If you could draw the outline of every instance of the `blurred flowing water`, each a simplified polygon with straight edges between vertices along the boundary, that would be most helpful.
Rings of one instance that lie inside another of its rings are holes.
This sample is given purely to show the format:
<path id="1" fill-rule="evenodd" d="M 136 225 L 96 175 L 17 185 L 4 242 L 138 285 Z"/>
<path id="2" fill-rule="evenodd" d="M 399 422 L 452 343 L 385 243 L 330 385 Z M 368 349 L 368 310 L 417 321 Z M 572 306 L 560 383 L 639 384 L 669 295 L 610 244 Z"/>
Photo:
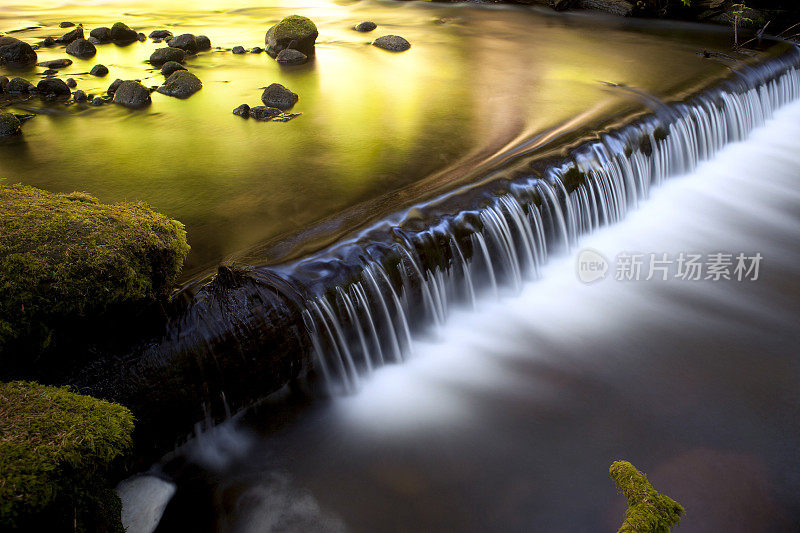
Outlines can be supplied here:
<path id="1" fill-rule="evenodd" d="M 692 173 L 667 181 L 623 221 L 581 238 L 573 252 L 553 260 L 541 270 L 541 280 L 525 282 L 517 293 L 478 298 L 475 309 L 455 309 L 445 324 L 414 340 L 410 357 L 404 364 L 382 367 L 362 382 L 359 393 L 307 405 L 302 399 L 269 403 L 193 442 L 184 454 L 160 467 L 177 480 L 178 490 L 161 524 L 161 532 L 190 527 L 200 530 L 254 531 L 613 531 L 626 508 L 607 475 L 610 462 L 624 457 L 645 470 L 656 487 L 685 505 L 687 514 L 679 531 L 713 532 L 794 531 L 800 522 L 800 401 L 798 352 L 800 304 L 800 194 L 796 186 L 800 170 L 800 103 L 792 103 L 743 142 L 731 144 Z M 612 268 L 607 279 L 584 285 L 575 273 L 580 249 L 592 249 L 610 259 L 621 253 L 759 253 L 764 257 L 757 280 L 685 281 L 677 278 L 617 282 Z"/>
<path id="2" fill-rule="evenodd" d="M 39 116 L 26 124 L 24 137 L 0 143 L 0 177 L 56 191 L 86 190 L 106 202 L 141 200 L 186 224 L 192 249 L 185 271 L 186 278 L 208 271 L 228 257 L 256 264 L 285 261 L 316 250 L 355 229 L 421 199 L 430 198 L 485 173 L 502 153 L 526 141 L 537 150 L 549 151 L 612 122 L 648 110 L 637 92 L 665 101 L 679 100 L 755 57 L 731 52 L 728 30 L 683 24 L 633 21 L 576 14 L 562 15 L 518 7 L 431 4 L 424 2 L 243 1 L 111 1 L 10 2 L 0 10 L 0 31 L 24 30 L 12 34 L 30 42 L 67 32 L 57 26 L 62 19 L 84 24 L 86 31 L 122 20 L 147 35 L 154 29 L 209 35 L 215 49 L 189 59 L 186 65 L 202 79 L 204 88 L 185 102 L 155 93 L 152 106 L 137 112 L 114 106 L 44 106 L 37 98 L 10 109 L 15 112 L 39 112 Z M 164 45 L 150 41 L 123 46 L 99 45 L 97 56 L 60 70 L 58 77 L 75 77 L 81 90 L 100 95 L 115 78 L 140 79 L 147 86 L 159 86 L 164 78 L 146 62 L 153 50 Z M 302 67 L 282 68 L 264 54 L 232 55 L 231 46 L 262 47 L 267 27 L 293 12 L 310 16 L 320 29 L 316 60 Z M 241 120 L 230 112 L 241 103 L 259 104 L 262 87 L 278 81 L 301 96 L 293 111 L 303 115 L 285 124 Z M 391 33 L 406 36 L 414 46 L 406 53 L 392 54 L 368 45 L 377 36 Z M 38 50 L 40 61 L 66 57 L 63 46 Z M 368 35 L 350 29 L 361 20 L 374 20 L 380 27 Z M 96 62 L 110 67 L 106 79 L 87 75 Z M 21 74 L 36 83 L 44 68 Z M 636 91 L 615 90 L 602 82 L 632 86 Z M 703 50 L 720 54 L 707 59 L 697 53 Z"/>

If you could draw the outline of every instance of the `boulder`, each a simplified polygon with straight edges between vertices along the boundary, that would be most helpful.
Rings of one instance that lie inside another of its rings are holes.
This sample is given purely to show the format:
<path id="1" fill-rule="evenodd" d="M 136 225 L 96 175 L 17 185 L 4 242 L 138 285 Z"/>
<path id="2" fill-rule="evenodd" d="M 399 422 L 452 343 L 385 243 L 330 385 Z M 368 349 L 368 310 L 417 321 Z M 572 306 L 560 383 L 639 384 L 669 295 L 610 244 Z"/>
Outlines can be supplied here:
<path id="1" fill-rule="evenodd" d="M 250 110 L 250 106 L 246 104 L 242 104 L 233 110 L 233 114 L 239 116 L 243 118 L 249 118 Z"/>
<path id="2" fill-rule="evenodd" d="M 386 50 L 396 52 L 402 52 L 410 49 L 411 45 L 407 40 L 402 37 L 395 35 L 387 35 L 377 38 L 372 44 L 377 47 Z"/>
<path id="3" fill-rule="evenodd" d="M 196 37 L 196 41 L 198 49 L 198 51 L 203 51 L 211 49 L 211 42 L 209 38 L 204 35 L 200 35 Z"/>
<path id="4" fill-rule="evenodd" d="M 89 73 L 91 75 L 99 77 L 105 77 L 110 72 L 106 66 L 101 64 L 98 64 L 93 67 Z"/>
<path id="5" fill-rule="evenodd" d="M 283 50 L 290 48 L 300 51 L 309 57 L 313 56 L 315 52 L 315 42 L 318 35 L 318 31 L 314 23 L 306 17 L 297 15 L 293 15 L 285 18 L 275 25 L 268 29 L 265 39 L 267 53 L 274 58 Z"/>
<path id="6" fill-rule="evenodd" d="M 150 63 L 154 66 L 160 67 L 166 63 L 171 62 L 182 63 L 185 58 L 185 53 L 183 49 L 172 47 L 165 47 L 154 50 L 150 57 Z"/>
<path id="7" fill-rule="evenodd" d="M 120 79 L 116 79 L 115 81 L 111 83 L 111 84 L 106 91 L 109 96 L 113 96 L 114 93 L 117 89 L 123 82 L 124 80 Z"/>
<path id="8" fill-rule="evenodd" d="M 56 42 L 62 44 L 67 44 L 71 43 L 76 40 L 84 38 L 84 31 L 82 27 L 78 26 L 69 32 L 60 37 L 56 39 Z"/>
<path id="9" fill-rule="evenodd" d="M 277 55 L 276 59 L 279 64 L 286 65 L 297 65 L 306 63 L 308 61 L 308 57 L 300 51 L 292 49 L 285 49 Z"/>
<path id="10" fill-rule="evenodd" d="M 113 94 L 113 99 L 114 103 L 130 108 L 136 109 L 145 107 L 151 104 L 150 91 L 140 83 L 136 81 L 128 80 L 121 83 L 116 89 Z"/>
<path id="11" fill-rule="evenodd" d="M 16 116 L 10 113 L 0 113 L 0 138 L 12 136 L 21 134 L 21 122 Z"/>
<path id="12" fill-rule="evenodd" d="M 257 106 L 250 109 L 249 117 L 255 120 L 263 121 L 267 121 L 281 114 L 281 110 L 273 107 L 263 106 Z"/>
<path id="13" fill-rule="evenodd" d="M 355 31 L 362 32 L 371 32 L 377 28 L 377 24 L 373 22 L 369 21 L 365 21 L 360 23 L 354 27 Z"/>
<path id="14" fill-rule="evenodd" d="M 97 52 L 96 47 L 92 43 L 85 39 L 78 39 L 66 46 L 66 53 L 75 57 L 82 59 L 87 59 L 95 56 Z"/>
<path id="15" fill-rule="evenodd" d="M 190 54 L 195 54 L 199 49 L 196 37 L 192 34 L 182 34 L 168 41 L 169 47 L 179 48 Z"/>
<path id="16" fill-rule="evenodd" d="M 246 52 L 243 46 L 234 46 L 232 49 L 232 53 L 235 54 L 239 55 L 241 54 L 245 54 Z"/>
<path id="17" fill-rule="evenodd" d="M 37 54 L 29 44 L 15 39 L 12 41 L 5 39 L 0 40 L 0 64 L 4 64 L 11 69 L 25 69 L 34 66 L 38 60 Z M 2 43 L 5 40 L 8 44 Z"/>
<path id="18" fill-rule="evenodd" d="M 58 60 L 53 60 L 41 62 L 37 63 L 37 66 L 44 67 L 48 69 L 61 69 L 66 68 L 73 64 L 73 61 L 69 59 L 56 59 Z"/>
<path id="19" fill-rule="evenodd" d="M 0 76 L 0 93 L 1 93 L 5 92 L 6 86 L 7 86 L 9 82 L 9 78 L 5 76 Z"/>
<path id="20" fill-rule="evenodd" d="M 111 41 L 111 29 L 107 27 L 99 27 L 94 29 L 90 33 L 90 38 L 94 39 L 99 43 L 107 43 Z"/>
<path id="21" fill-rule="evenodd" d="M 282 85 L 274 82 L 263 91 L 261 99 L 266 106 L 276 108 L 283 110 L 287 110 L 293 107 L 297 102 L 299 98 L 297 94 L 289 90 Z"/>
<path id="22" fill-rule="evenodd" d="M 175 72 L 181 70 L 188 70 L 184 66 L 177 62 L 173 61 L 169 61 L 162 66 L 161 70 L 161 74 L 168 78 L 170 76 Z"/>
<path id="23" fill-rule="evenodd" d="M 202 88 L 202 82 L 192 73 L 186 70 L 178 70 L 168 77 L 163 86 L 158 88 L 158 92 L 165 95 L 180 98 L 187 98 Z"/>
<path id="24" fill-rule="evenodd" d="M 16 77 L 11 79 L 6 86 L 5 91 L 6 93 L 14 95 L 19 95 L 28 94 L 32 92 L 35 92 L 35 88 L 32 83 L 25 79 L 20 77 Z"/>
<path id="25" fill-rule="evenodd" d="M 62 80 L 55 78 L 47 78 L 40 81 L 37 85 L 37 91 L 42 98 L 47 99 L 68 99 L 71 95 L 70 87 Z"/>
<path id="26" fill-rule="evenodd" d="M 170 31 L 166 30 L 154 30 L 148 35 L 152 39 L 170 39 L 174 36 Z"/>
<path id="27" fill-rule="evenodd" d="M 138 40 L 138 33 L 122 22 L 116 22 L 110 30 L 110 39 L 114 42 L 120 44 L 128 44 Z"/>
<path id="28" fill-rule="evenodd" d="M 86 93 L 82 90 L 78 90 L 73 93 L 73 98 L 75 102 L 83 102 L 87 101 L 88 97 Z"/>

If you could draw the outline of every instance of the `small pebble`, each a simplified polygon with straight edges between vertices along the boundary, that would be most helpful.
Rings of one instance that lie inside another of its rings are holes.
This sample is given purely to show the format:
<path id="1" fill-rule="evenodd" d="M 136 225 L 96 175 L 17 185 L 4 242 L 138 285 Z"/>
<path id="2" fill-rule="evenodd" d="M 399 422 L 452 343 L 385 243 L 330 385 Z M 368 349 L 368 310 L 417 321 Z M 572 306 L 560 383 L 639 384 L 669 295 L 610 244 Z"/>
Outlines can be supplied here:
<path id="1" fill-rule="evenodd" d="M 59 27 L 62 28 L 74 27 L 75 25 L 74 23 L 66 21 L 59 23 Z"/>
<path id="2" fill-rule="evenodd" d="M 80 90 L 73 92 L 73 97 L 75 102 L 82 102 L 86 101 L 88 97 L 87 96 L 85 92 L 81 90 Z"/>
<path id="3" fill-rule="evenodd" d="M 233 114 L 241 117 L 246 119 L 249 118 L 250 110 L 250 106 L 246 104 L 242 104 L 233 110 Z"/>
<path id="4" fill-rule="evenodd" d="M 374 30 L 377 28 L 377 24 L 373 22 L 369 21 L 365 21 L 360 23 L 354 27 L 355 30 L 361 32 L 369 32 Z"/>
<path id="5" fill-rule="evenodd" d="M 67 86 L 71 88 L 73 88 L 77 87 L 77 81 L 72 78 L 68 78 L 66 81 Z"/>

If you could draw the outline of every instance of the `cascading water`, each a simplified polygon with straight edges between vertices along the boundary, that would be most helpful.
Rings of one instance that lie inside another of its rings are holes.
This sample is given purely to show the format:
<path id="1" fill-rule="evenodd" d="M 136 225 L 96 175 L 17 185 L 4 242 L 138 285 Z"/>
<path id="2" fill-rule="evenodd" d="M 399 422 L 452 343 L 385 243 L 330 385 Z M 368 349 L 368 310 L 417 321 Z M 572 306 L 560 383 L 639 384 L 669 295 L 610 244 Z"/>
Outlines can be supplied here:
<path id="1" fill-rule="evenodd" d="M 363 375 L 384 364 L 401 361 L 413 349 L 412 334 L 428 324 L 441 324 L 454 303 L 471 303 L 481 291 L 519 290 L 525 280 L 535 278 L 551 254 L 574 244 L 581 235 L 620 220 L 665 179 L 691 171 L 726 144 L 744 139 L 751 130 L 764 124 L 778 108 L 800 96 L 800 76 L 797 50 L 775 63 L 741 72 L 734 80 L 683 103 L 659 108 L 655 115 L 620 130 L 602 133 L 597 140 L 574 149 L 566 163 L 548 165 L 541 173 L 530 173 L 508 182 L 505 192 L 489 197 L 479 209 L 438 217 L 435 223 L 415 232 L 399 224 L 390 229 L 394 239 L 388 247 L 365 247 L 361 256 L 362 268 L 351 279 L 310 298 L 303 314 L 319 370 L 332 393 L 357 391 Z"/>

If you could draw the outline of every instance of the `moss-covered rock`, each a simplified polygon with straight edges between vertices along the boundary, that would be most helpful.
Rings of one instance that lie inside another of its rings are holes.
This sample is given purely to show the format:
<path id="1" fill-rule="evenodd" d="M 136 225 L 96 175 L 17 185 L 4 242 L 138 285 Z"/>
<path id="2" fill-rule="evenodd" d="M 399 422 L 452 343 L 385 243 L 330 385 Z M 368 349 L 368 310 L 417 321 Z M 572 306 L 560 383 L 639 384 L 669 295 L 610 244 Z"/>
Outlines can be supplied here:
<path id="1" fill-rule="evenodd" d="M 0 294 L 4 295 L 0 301 L 0 375 L 24 361 L 30 363 L 30 352 L 38 353 L 48 348 L 59 327 L 66 322 L 96 317 L 116 306 L 151 303 L 164 298 L 171 292 L 189 250 L 183 225 L 162 215 L 139 203 L 104 205 L 86 193 L 56 194 L 21 185 L 0 185 Z M 27 351 L 28 355 L 16 355 L 21 346 Z"/>
<path id="2" fill-rule="evenodd" d="M 315 52 L 315 42 L 318 35 L 318 31 L 313 21 L 306 17 L 298 15 L 292 15 L 285 18 L 268 30 L 266 34 L 265 41 L 268 54 L 275 59 L 282 50 L 289 48 L 297 50 L 309 57 L 313 56 Z"/>
<path id="3" fill-rule="evenodd" d="M 0 529 L 17 529 L 21 531 L 72 531 L 76 524 L 76 531 L 121 531 L 119 500 L 108 482 L 108 475 L 130 449 L 134 422 L 132 414 L 122 406 L 73 393 L 66 389 L 19 381 L 0 384 Z"/>
<path id="4" fill-rule="evenodd" d="M 645 474 L 637 470 L 629 461 L 616 461 L 611 466 L 609 472 L 612 479 L 628 501 L 629 508 L 626 513 L 624 522 L 617 533 L 668 533 L 672 527 L 678 523 L 681 517 L 685 512 L 682 506 L 670 498 L 658 493 L 649 482 Z"/>
<path id="5" fill-rule="evenodd" d="M 14 115 L 10 113 L 0 113 L 0 138 L 17 135 L 21 134 L 21 121 Z"/>

